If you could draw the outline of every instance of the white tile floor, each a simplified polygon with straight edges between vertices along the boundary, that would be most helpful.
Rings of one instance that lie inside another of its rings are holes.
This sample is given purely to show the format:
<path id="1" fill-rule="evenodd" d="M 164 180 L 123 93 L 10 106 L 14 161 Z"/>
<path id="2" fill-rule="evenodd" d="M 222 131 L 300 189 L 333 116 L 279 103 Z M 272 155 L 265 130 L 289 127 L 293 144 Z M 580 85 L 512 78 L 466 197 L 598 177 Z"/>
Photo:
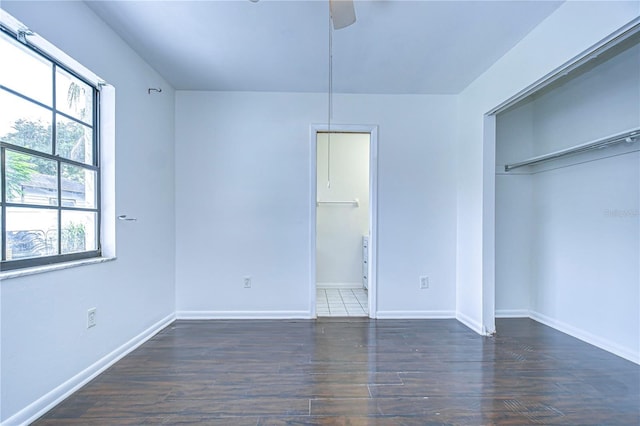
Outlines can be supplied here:
<path id="1" fill-rule="evenodd" d="M 322 317 L 343 317 L 350 316 L 359 317 L 368 316 L 368 299 L 367 290 L 362 288 L 352 289 L 331 289 L 317 288 L 317 301 L 316 308 L 317 316 Z"/>

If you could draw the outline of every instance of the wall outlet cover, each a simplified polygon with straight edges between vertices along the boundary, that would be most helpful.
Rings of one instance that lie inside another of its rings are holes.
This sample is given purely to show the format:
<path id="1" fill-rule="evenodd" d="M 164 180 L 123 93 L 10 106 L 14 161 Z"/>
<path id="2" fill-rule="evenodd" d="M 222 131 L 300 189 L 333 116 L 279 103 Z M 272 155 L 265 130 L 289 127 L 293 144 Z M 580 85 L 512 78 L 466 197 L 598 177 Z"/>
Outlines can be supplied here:
<path id="1" fill-rule="evenodd" d="M 420 289 L 428 289 L 429 287 L 429 277 L 427 276 L 421 276 L 420 279 Z"/>
<path id="2" fill-rule="evenodd" d="M 96 326 L 97 322 L 96 323 L 97 319 L 96 317 L 97 313 L 97 309 L 95 308 L 90 308 L 87 312 L 87 328 L 91 328 Z"/>

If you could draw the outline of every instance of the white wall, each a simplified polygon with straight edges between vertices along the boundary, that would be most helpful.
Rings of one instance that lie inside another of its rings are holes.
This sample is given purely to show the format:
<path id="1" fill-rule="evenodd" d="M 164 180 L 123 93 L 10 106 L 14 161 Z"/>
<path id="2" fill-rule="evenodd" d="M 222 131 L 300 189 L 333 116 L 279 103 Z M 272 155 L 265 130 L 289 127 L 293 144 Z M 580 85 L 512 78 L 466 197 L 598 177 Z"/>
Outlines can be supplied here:
<path id="1" fill-rule="evenodd" d="M 24 409 L 11 423 L 26 419 L 56 398 L 72 378 L 148 329 L 174 313 L 174 183 L 173 144 L 174 98 L 172 88 L 81 2 L 59 2 L 3 1 L 1 7 L 113 85 L 116 90 L 116 202 L 118 213 L 138 217 L 138 222 L 117 223 L 117 260 L 105 263 L 5 280 L 1 282 L 2 352 L 2 409 L 1 417 L 4 421 Z M 97 307 L 97 327 L 86 330 L 87 308 Z M 147 95 L 147 87 L 163 87 L 162 95 Z M 52 392 L 59 384 L 64 386 Z"/>
<path id="2" fill-rule="evenodd" d="M 176 92 L 176 154 L 177 308 L 179 317 L 215 317 L 253 315 L 310 316 L 309 249 L 310 207 L 309 203 L 310 155 L 309 124 L 326 122 L 326 95 L 317 94 Z M 335 95 L 334 100 L 334 122 L 346 124 L 375 124 L 379 125 L 378 172 L 378 311 L 384 316 L 452 314 L 455 300 L 455 136 L 456 102 L 454 96 L 411 96 Z M 430 275 L 430 290 L 419 290 L 418 275 Z M 253 276 L 253 288 L 244 290 L 242 279 L 246 275 Z"/>
<path id="3" fill-rule="evenodd" d="M 494 145 L 484 142 L 484 114 L 502 102 L 601 40 L 640 14 L 640 4 L 635 1 L 619 2 L 609 1 L 582 2 L 569 0 L 530 33 L 517 45 L 463 91 L 459 97 L 460 106 L 459 113 L 460 126 L 458 150 L 457 225 L 457 279 L 456 302 L 458 318 L 478 332 L 493 330 L 493 304 L 495 299 L 493 275 L 494 251 L 491 241 L 494 234 L 495 202 L 495 169 Z"/>
<path id="4" fill-rule="evenodd" d="M 530 307 L 530 291 L 532 271 L 531 266 L 532 251 L 530 242 L 533 230 L 533 187 L 531 175 L 519 169 L 504 173 L 504 165 L 533 156 L 533 108 L 529 102 L 511 111 L 505 112 L 498 117 L 496 125 L 496 163 L 495 220 L 496 224 L 495 243 L 495 304 L 496 314 L 502 316 L 528 316 Z"/>
<path id="5" fill-rule="evenodd" d="M 362 237 L 368 235 L 369 225 L 369 157 L 370 135 L 359 133 L 336 133 L 331 135 L 331 146 L 329 150 L 329 138 L 327 133 L 319 133 L 317 137 L 317 199 L 321 201 L 347 201 L 358 200 L 360 205 L 330 204 L 320 204 L 317 209 L 317 231 L 316 248 L 317 252 L 316 277 L 317 286 L 344 285 L 352 287 L 362 287 L 363 266 L 362 249 Z"/>
<path id="6" fill-rule="evenodd" d="M 505 272 L 496 278 L 496 297 L 501 303 L 499 308 L 511 312 L 522 309 L 522 292 L 525 274 L 529 276 L 531 298 L 526 305 L 533 317 L 576 335 L 630 359 L 640 360 L 640 215 L 640 159 L 637 146 L 622 145 L 566 158 L 524 170 L 532 173 L 527 176 L 507 174 L 498 175 L 497 201 L 496 214 L 496 270 Z M 513 137 L 519 126 L 530 139 L 524 145 L 536 156 L 640 126 L 640 45 L 636 45 L 530 101 L 527 106 L 498 117 L 499 128 L 512 130 L 498 133 L 498 156 L 522 142 Z M 515 230 L 509 225 L 517 221 L 524 226 Z M 525 159 L 526 154 L 510 161 Z M 521 203 L 523 194 L 529 198 Z"/>

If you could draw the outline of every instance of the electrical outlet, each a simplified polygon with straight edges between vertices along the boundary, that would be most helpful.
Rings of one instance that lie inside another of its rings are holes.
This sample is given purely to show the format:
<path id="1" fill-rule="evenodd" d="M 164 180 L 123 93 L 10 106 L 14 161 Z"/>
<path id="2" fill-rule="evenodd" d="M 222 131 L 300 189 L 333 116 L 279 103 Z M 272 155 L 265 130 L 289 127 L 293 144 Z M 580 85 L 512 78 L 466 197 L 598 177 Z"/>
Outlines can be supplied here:
<path id="1" fill-rule="evenodd" d="M 419 279 L 420 285 L 420 289 L 428 289 L 429 287 L 429 277 L 427 276 L 421 276 Z"/>
<path id="2" fill-rule="evenodd" d="M 91 328 L 96 326 L 96 319 L 97 321 L 96 314 L 96 308 L 92 308 L 87 311 L 87 328 Z"/>
<path id="3" fill-rule="evenodd" d="M 244 288 L 251 288 L 251 277 L 249 276 L 245 276 L 244 279 Z"/>

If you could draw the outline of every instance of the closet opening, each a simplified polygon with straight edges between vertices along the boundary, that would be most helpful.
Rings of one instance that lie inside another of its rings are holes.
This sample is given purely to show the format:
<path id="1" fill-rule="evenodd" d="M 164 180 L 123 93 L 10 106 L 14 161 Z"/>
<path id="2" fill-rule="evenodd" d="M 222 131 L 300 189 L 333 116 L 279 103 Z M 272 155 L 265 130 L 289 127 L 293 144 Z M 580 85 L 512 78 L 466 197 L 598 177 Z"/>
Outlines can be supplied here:
<path id="1" fill-rule="evenodd" d="M 310 309 L 312 317 L 375 317 L 375 176 L 376 140 L 375 128 L 363 126 L 333 126 L 330 130 L 312 125 L 311 140 L 311 243 Z"/>
<path id="2" fill-rule="evenodd" d="M 483 286 L 485 311 L 498 317 L 528 317 L 630 360 L 637 359 L 637 353 L 629 349 L 637 346 L 640 322 L 630 320 L 640 309 L 638 298 L 638 272 L 640 268 L 640 113 L 640 23 L 636 20 L 539 83 L 488 114 L 485 120 L 485 148 L 495 147 L 492 175 L 493 191 L 484 191 L 493 197 L 494 214 L 493 231 L 495 260 L 484 269 L 493 272 L 493 280 L 485 279 Z M 487 315 L 484 320 L 490 327 L 493 323 L 493 315 Z"/>

